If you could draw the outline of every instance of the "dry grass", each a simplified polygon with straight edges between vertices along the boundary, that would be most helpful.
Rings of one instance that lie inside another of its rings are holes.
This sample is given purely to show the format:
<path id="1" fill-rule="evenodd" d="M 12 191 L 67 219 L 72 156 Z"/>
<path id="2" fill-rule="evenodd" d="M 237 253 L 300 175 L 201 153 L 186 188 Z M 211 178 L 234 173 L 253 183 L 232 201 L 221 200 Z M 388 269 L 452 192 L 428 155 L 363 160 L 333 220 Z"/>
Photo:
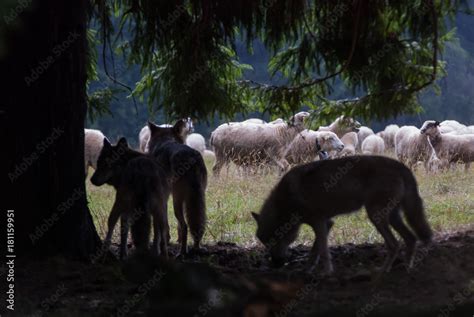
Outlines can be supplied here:
<path id="1" fill-rule="evenodd" d="M 205 244 L 214 243 L 218 241 L 232 242 L 244 245 L 256 243 L 255 234 L 256 227 L 249 211 L 258 211 L 265 198 L 278 180 L 278 176 L 273 174 L 253 176 L 241 176 L 232 167 L 227 175 L 224 168 L 221 178 L 210 177 L 207 192 L 207 206 L 208 224 L 204 240 Z M 422 169 L 415 172 L 419 185 L 420 191 L 425 203 L 426 211 L 430 223 L 436 233 L 444 233 L 472 228 L 474 223 L 474 168 L 467 173 L 460 167 L 458 170 L 437 174 L 426 174 Z M 381 237 L 367 218 L 365 212 L 360 212 L 349 215 L 337 217 L 330 238 L 331 244 L 375 242 L 382 242 Z M 105 236 L 107 219 L 115 197 L 115 191 L 109 186 L 95 187 L 87 180 L 89 205 L 93 213 L 97 227 L 102 238 Z M 312 243 L 314 236 L 309 227 L 304 226 L 299 236 L 297 243 Z M 171 228 L 172 242 L 177 239 L 176 223 L 170 202 L 168 211 Z M 211 171 L 212 162 L 206 162 L 209 172 Z M 115 231 L 114 239 L 118 241 L 118 227 Z"/>

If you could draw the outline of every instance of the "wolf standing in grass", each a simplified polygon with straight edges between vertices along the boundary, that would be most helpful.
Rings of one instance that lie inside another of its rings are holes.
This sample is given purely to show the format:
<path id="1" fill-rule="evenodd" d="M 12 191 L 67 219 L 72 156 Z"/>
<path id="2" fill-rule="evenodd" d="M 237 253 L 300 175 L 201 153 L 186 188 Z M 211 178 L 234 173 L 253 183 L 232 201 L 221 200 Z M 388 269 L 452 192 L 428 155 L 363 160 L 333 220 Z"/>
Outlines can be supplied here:
<path id="1" fill-rule="evenodd" d="M 168 256 L 167 248 L 169 229 L 167 214 L 167 202 L 170 194 L 170 190 L 164 172 L 153 158 L 139 152 L 130 149 L 125 138 L 121 138 L 116 146 L 112 146 L 105 137 L 104 144 L 98 159 L 97 168 L 91 179 L 93 185 L 100 186 L 106 183 L 116 187 L 116 198 L 108 220 L 108 230 L 105 242 L 106 247 L 110 245 L 113 231 L 119 217 L 121 218 L 121 234 L 120 257 L 125 258 L 127 251 L 127 240 L 130 223 L 133 241 L 138 251 L 147 250 L 149 246 L 150 228 L 150 217 L 153 216 L 153 225 L 154 231 L 153 250 L 158 255 Z"/>
<path id="2" fill-rule="evenodd" d="M 180 120 L 172 127 L 159 127 L 150 122 L 148 123 L 151 133 L 149 144 L 150 153 L 155 157 L 157 161 L 167 173 L 168 179 L 172 187 L 173 202 L 174 212 L 178 222 L 178 240 L 181 244 L 180 254 L 183 255 L 187 253 L 187 239 L 188 225 L 194 240 L 194 248 L 199 249 L 201 240 L 204 233 L 206 220 L 205 199 L 205 192 L 207 185 L 207 169 L 200 153 L 185 144 L 186 124 L 186 120 Z"/>
<path id="3" fill-rule="evenodd" d="M 432 232 L 425 218 L 422 200 L 419 195 L 416 181 L 411 171 L 401 163 L 389 158 L 374 156 L 352 156 L 339 159 L 319 161 L 299 166 L 290 170 L 274 188 L 262 207 L 260 214 L 252 214 L 258 223 L 257 236 L 269 250 L 273 261 L 277 264 L 282 264 L 288 247 L 296 238 L 300 224 L 305 223 L 312 227 L 316 235 L 316 240 L 311 250 L 308 264 L 311 269 L 321 258 L 324 273 L 329 273 L 333 271 L 328 248 L 328 235 L 332 225 L 332 218 L 338 215 L 353 212 L 365 205 L 369 218 L 384 239 L 389 254 L 382 268 L 383 271 L 389 271 L 399 251 L 398 241 L 393 234 L 390 227 L 400 234 L 406 245 L 407 266 L 412 268 L 417 237 L 427 244 L 431 239 Z M 404 223 L 400 214 L 400 207 L 404 211 L 410 230 Z"/>

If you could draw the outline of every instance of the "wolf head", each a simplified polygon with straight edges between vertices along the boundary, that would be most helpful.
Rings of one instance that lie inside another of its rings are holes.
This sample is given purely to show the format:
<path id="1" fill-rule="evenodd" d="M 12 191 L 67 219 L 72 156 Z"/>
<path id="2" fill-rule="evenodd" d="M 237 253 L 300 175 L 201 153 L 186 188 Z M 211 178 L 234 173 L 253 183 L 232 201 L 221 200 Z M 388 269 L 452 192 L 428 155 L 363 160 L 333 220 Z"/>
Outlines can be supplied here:
<path id="1" fill-rule="evenodd" d="M 176 122 L 174 126 L 170 127 L 160 127 L 149 121 L 148 126 L 150 130 L 150 138 L 148 144 L 149 151 L 152 152 L 155 147 L 159 144 L 168 141 L 174 141 L 178 143 L 184 144 L 187 134 L 194 129 L 192 129 L 192 124 L 189 119 L 181 119 Z"/>
<path id="2" fill-rule="evenodd" d="M 345 133 L 343 134 L 350 132 L 359 132 L 359 128 L 361 127 L 361 124 L 356 120 L 351 117 L 342 115 L 343 116 L 338 117 L 335 122 L 339 125 L 340 129 L 345 131 Z"/>
<path id="3" fill-rule="evenodd" d="M 97 164 L 97 168 L 94 173 L 91 179 L 92 184 L 99 186 L 103 185 L 104 183 L 113 184 L 115 179 L 119 174 L 122 170 L 126 163 L 126 162 L 123 158 L 124 155 L 129 149 L 127 141 L 125 138 L 121 138 L 115 146 L 111 145 L 107 138 L 104 138 L 103 145 L 101 152 L 99 156 Z"/>
<path id="4" fill-rule="evenodd" d="M 285 222 L 278 221 L 274 214 L 264 213 L 264 215 L 252 212 L 253 217 L 257 223 L 257 229 L 256 236 L 262 243 L 270 254 L 272 263 L 276 266 L 280 266 L 284 264 L 287 254 L 288 246 L 296 239 L 301 220 L 295 215 Z"/>

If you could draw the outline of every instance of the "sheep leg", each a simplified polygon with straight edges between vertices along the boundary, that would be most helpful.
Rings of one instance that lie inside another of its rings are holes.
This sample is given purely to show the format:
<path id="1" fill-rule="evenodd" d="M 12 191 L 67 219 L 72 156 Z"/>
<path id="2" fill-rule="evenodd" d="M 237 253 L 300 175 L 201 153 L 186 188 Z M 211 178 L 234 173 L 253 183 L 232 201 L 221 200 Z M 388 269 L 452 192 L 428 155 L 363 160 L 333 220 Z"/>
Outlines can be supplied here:
<path id="1" fill-rule="evenodd" d="M 404 223 L 399 212 L 399 207 L 391 211 L 389 218 L 390 225 L 398 232 L 404 241 L 406 246 L 406 264 L 408 269 L 412 269 L 414 262 L 414 258 L 416 247 L 416 239 L 415 235 L 411 231 Z"/>
<path id="2" fill-rule="evenodd" d="M 216 151 L 216 160 L 214 165 L 212 169 L 213 171 L 213 175 L 217 177 L 218 177 L 223 166 L 225 162 L 225 158 L 222 157 L 222 154 L 219 153 L 219 151 Z"/>
<path id="3" fill-rule="evenodd" d="M 282 175 L 288 168 L 290 164 L 288 162 L 284 157 L 283 159 L 277 160 L 275 160 L 275 162 L 280 169 L 279 174 Z"/>

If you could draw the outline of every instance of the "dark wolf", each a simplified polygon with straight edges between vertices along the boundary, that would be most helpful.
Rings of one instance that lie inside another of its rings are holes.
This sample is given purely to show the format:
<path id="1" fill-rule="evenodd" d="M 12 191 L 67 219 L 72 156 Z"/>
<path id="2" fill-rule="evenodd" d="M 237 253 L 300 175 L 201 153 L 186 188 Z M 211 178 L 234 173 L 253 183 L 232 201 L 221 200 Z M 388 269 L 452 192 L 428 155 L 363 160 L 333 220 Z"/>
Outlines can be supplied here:
<path id="1" fill-rule="evenodd" d="M 398 241 L 392 233 L 391 228 L 398 232 L 405 242 L 408 266 L 412 268 L 417 238 L 426 243 L 432 239 L 432 232 L 426 220 L 422 200 L 419 194 L 416 179 L 410 170 L 403 164 L 392 159 L 378 156 L 353 156 L 338 159 L 318 161 L 293 168 L 279 182 L 266 200 L 259 215 L 252 213 L 258 224 L 257 237 L 269 250 L 274 264 L 282 264 L 288 247 L 296 238 L 301 223 L 310 224 L 316 235 L 316 240 L 311 250 L 308 264 L 311 269 L 321 259 L 324 273 L 329 273 L 333 271 L 328 248 L 328 235 L 333 223 L 331 219 L 335 216 L 359 210 L 362 206 L 366 208 L 369 218 L 384 239 L 389 254 L 382 268 L 388 272 L 399 251 Z M 410 228 L 404 225 L 399 209 L 403 210 Z"/>
<path id="2" fill-rule="evenodd" d="M 153 251 L 158 255 L 168 256 L 167 246 L 169 233 L 169 228 L 167 216 L 167 203 L 170 193 L 165 173 L 152 157 L 130 149 L 125 138 L 121 138 L 115 146 L 111 145 L 105 137 L 103 146 L 97 162 L 97 168 L 91 179 L 92 183 L 98 187 L 106 183 L 112 185 L 116 190 L 116 198 L 108 220 L 108 230 L 105 242 L 106 247 L 110 245 L 113 231 L 119 217 L 121 218 L 121 234 L 120 257 L 125 258 L 127 251 L 127 241 L 130 224 L 133 241 L 139 252 L 147 250 L 149 246 L 151 216 L 153 216 L 153 226 L 154 230 Z"/>
<path id="3" fill-rule="evenodd" d="M 195 249 L 199 249 L 201 240 L 204 233 L 206 220 L 205 199 L 205 192 L 207 185 L 207 170 L 201 154 L 197 151 L 184 144 L 186 131 L 186 120 L 180 120 L 172 127 L 159 127 L 150 122 L 148 123 L 151 133 L 149 144 L 150 153 L 155 157 L 157 161 L 167 173 L 167 177 L 172 188 L 173 204 L 174 212 L 178 222 L 178 240 L 181 244 L 180 254 L 187 254 L 187 242 L 188 226 L 193 237 Z"/>

